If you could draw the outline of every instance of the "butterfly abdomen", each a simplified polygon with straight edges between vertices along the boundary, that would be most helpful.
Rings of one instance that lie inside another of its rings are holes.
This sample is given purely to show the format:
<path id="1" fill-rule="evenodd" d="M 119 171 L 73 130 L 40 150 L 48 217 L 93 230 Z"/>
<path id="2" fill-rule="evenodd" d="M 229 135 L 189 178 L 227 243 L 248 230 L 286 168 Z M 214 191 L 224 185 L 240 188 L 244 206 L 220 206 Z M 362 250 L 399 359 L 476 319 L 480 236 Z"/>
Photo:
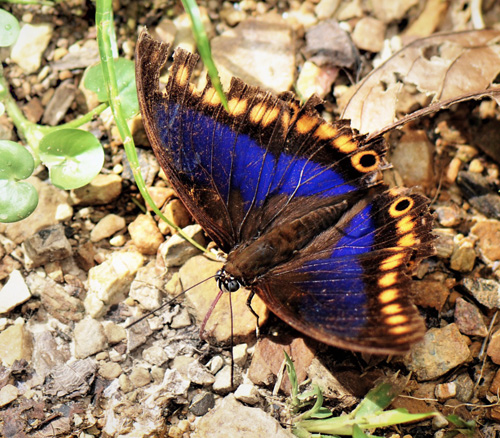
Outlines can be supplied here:
<path id="1" fill-rule="evenodd" d="M 333 205 L 319 208 L 301 217 L 274 227 L 269 227 L 267 231 L 247 245 L 239 247 L 229 253 L 225 271 L 234 277 L 241 280 L 243 284 L 250 285 L 261 276 L 268 272 L 272 268 L 286 262 L 292 258 L 296 252 L 301 250 L 320 234 L 335 225 L 348 208 L 348 202 L 345 200 Z"/>

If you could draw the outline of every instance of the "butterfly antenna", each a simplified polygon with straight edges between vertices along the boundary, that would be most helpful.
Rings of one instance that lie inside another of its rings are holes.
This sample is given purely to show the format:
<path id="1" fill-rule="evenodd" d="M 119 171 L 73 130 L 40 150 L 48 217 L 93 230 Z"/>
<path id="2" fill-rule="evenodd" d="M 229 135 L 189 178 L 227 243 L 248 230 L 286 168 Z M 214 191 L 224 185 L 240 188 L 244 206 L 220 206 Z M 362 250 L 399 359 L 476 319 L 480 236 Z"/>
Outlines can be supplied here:
<path id="1" fill-rule="evenodd" d="M 172 303 L 185 294 L 194 288 L 211 279 L 215 277 L 215 275 L 207 278 L 199 282 L 185 290 L 166 302 L 159 307 L 147 313 L 138 319 L 134 321 L 125 327 L 127 329 L 142 321 L 146 318 L 153 314 L 154 314 Z"/>

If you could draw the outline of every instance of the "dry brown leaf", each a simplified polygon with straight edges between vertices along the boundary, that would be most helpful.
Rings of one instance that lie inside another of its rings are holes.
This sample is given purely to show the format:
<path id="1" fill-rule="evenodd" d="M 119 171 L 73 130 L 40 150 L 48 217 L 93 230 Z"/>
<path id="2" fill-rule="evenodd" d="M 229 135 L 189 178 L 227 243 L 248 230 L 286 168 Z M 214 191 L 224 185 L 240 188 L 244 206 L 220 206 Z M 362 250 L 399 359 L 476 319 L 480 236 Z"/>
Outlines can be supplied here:
<path id="1" fill-rule="evenodd" d="M 500 71 L 500 30 L 476 30 L 452 33 L 440 34 L 417 40 L 400 50 L 379 67 L 371 72 L 361 83 L 346 105 L 343 114 L 343 118 L 351 119 L 352 126 L 364 133 L 378 131 L 394 122 L 396 115 L 396 108 L 399 91 L 404 85 L 413 85 L 419 91 L 431 97 L 434 103 L 459 98 L 466 94 L 483 92 L 490 87 Z"/>

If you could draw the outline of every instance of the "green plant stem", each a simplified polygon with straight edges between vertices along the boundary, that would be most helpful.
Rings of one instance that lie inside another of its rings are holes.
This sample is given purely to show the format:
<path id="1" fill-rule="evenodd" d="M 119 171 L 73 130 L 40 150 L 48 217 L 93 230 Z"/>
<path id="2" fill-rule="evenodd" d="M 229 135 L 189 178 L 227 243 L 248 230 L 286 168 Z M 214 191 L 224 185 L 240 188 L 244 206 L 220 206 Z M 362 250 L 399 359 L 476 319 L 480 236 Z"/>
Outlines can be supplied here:
<path id="1" fill-rule="evenodd" d="M 30 147 L 34 156 L 36 165 L 40 162 L 38 151 L 40 141 L 46 135 L 52 132 L 65 128 L 77 128 L 92 120 L 92 118 L 101 113 L 108 107 L 107 103 L 101 104 L 93 110 L 83 116 L 62 125 L 54 126 L 44 126 L 31 122 L 26 118 L 9 91 L 9 86 L 3 74 L 3 70 L 0 69 L 0 100 L 4 103 L 7 113 L 17 129 L 19 134 L 26 142 Z"/>
<path id="2" fill-rule="evenodd" d="M 170 226 L 176 230 L 178 234 L 194 246 L 204 252 L 207 250 L 183 232 L 181 228 L 177 226 L 167 219 L 158 208 L 152 199 L 148 192 L 143 178 L 140 172 L 140 167 L 132 135 L 128 126 L 121 107 L 121 102 L 118 90 L 116 75 L 112 53 L 117 53 L 116 47 L 113 47 L 114 37 L 114 33 L 112 9 L 112 0 L 96 0 L 96 14 L 97 34 L 98 44 L 103 74 L 107 89 L 110 104 L 116 125 L 123 142 L 125 151 L 135 180 L 141 194 L 145 200 L 151 207 L 156 214 Z"/>

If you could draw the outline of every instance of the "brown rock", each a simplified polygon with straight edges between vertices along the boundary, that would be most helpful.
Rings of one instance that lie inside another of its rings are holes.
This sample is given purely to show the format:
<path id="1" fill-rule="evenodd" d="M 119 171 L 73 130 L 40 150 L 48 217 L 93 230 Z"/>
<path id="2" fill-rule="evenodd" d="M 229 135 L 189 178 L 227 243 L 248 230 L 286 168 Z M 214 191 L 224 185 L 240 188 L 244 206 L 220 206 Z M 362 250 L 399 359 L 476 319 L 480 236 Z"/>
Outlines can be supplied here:
<path id="1" fill-rule="evenodd" d="M 491 359 L 495 364 L 500 365 L 500 330 L 497 330 L 491 337 L 490 341 L 488 345 L 487 353 L 491 358 Z"/>
<path id="2" fill-rule="evenodd" d="M 360 19 L 356 25 L 352 34 L 352 38 L 357 47 L 363 50 L 374 52 L 379 52 L 383 47 L 384 37 L 385 39 L 386 26 L 383 22 L 371 17 L 365 17 Z"/>
<path id="3" fill-rule="evenodd" d="M 450 261 L 450 265 L 451 269 L 461 272 L 469 272 L 473 269 L 476 257 L 476 253 L 472 242 L 468 239 L 462 239 L 454 248 Z"/>
<path id="4" fill-rule="evenodd" d="M 489 391 L 495 395 L 500 394 L 500 370 L 497 370 L 497 371 L 491 384 L 489 388 Z"/>
<path id="5" fill-rule="evenodd" d="M 490 309 L 492 309 L 500 307 L 500 284 L 496 281 L 492 279 L 476 278 L 478 279 L 468 278 L 463 278 L 462 284 L 474 297 L 478 302 Z"/>
<path id="6" fill-rule="evenodd" d="M 143 254 L 156 254 L 157 251 L 160 245 L 164 240 L 163 236 L 159 230 L 157 224 L 151 216 L 151 215 L 140 214 L 128 227 L 128 229 L 135 246 Z"/>
<path id="7" fill-rule="evenodd" d="M 93 267 L 95 266 L 94 255 L 95 257 L 95 250 L 92 242 L 89 241 L 84 243 L 77 246 L 74 256 L 75 260 L 79 267 L 85 271 L 89 271 Z"/>
<path id="8" fill-rule="evenodd" d="M 488 332 L 481 313 L 477 307 L 462 298 L 458 298 L 456 301 L 455 313 L 454 314 L 455 321 L 461 333 L 468 335 L 479 336 L 483 337 L 487 336 Z"/>
<path id="9" fill-rule="evenodd" d="M 487 220 L 476 223 L 471 229 L 471 233 L 478 237 L 478 246 L 483 255 L 492 261 L 500 260 L 500 222 L 496 220 Z"/>
<path id="10" fill-rule="evenodd" d="M 167 203 L 163 209 L 163 212 L 166 218 L 172 222 L 175 225 L 181 228 L 188 226 L 192 221 L 191 216 L 187 210 L 179 199 L 173 199 Z M 165 222 L 161 221 L 159 224 L 160 231 L 164 234 L 171 233 L 169 234 L 174 234 L 177 232 L 175 229 Z"/>
<path id="11" fill-rule="evenodd" d="M 281 370 L 285 358 L 283 352 L 285 350 L 292 360 L 293 360 L 299 384 L 306 379 L 308 369 L 314 357 L 315 351 L 301 338 L 282 337 L 280 338 L 266 338 L 260 338 L 256 346 L 248 374 L 249 379 L 254 383 L 258 385 L 271 385 L 275 383 L 277 375 Z M 290 394 L 291 386 L 286 374 L 280 387 L 285 393 Z"/>
<path id="12" fill-rule="evenodd" d="M 436 385 L 435 392 L 436 397 L 441 401 L 447 400 L 456 396 L 457 390 L 456 384 L 453 382 L 447 382 L 449 383 L 445 383 Z"/>
<path id="13" fill-rule="evenodd" d="M 240 343 L 250 340 L 255 337 L 256 319 L 247 307 L 246 302 L 249 292 L 243 288 L 231 295 L 233 318 L 235 322 L 234 327 L 234 343 Z M 211 261 L 202 256 L 196 256 L 188 260 L 181 268 L 179 272 L 181 283 L 185 290 L 198 283 L 214 275 L 222 267 L 221 263 Z M 216 340 L 221 343 L 229 342 L 231 335 L 230 312 L 228 294 L 224 294 L 213 311 L 205 328 L 205 335 Z M 203 321 L 219 290 L 215 280 L 209 280 L 189 291 L 186 295 L 186 301 L 199 324 Z M 263 324 L 267 319 L 268 311 L 261 299 L 256 295 L 252 301 L 252 307 L 259 316 L 259 324 Z"/>
<path id="14" fill-rule="evenodd" d="M 157 207 L 161 209 L 167 200 L 173 197 L 175 193 L 174 189 L 167 187 L 162 187 L 154 186 L 147 189 L 154 202 Z M 148 211 L 152 210 L 148 203 L 146 206 Z"/>
<path id="15" fill-rule="evenodd" d="M 126 225 L 125 220 L 123 217 L 113 214 L 108 214 L 99 221 L 92 230 L 90 234 L 90 238 L 91 242 L 97 242 L 103 239 L 107 238 L 111 236 L 118 231 L 124 229 Z"/>
<path id="16" fill-rule="evenodd" d="M 450 293 L 449 289 L 443 281 L 435 280 L 422 280 L 420 281 L 413 281 L 411 284 L 411 291 L 415 304 L 422 307 L 430 307 L 435 309 L 441 311 Z"/>

